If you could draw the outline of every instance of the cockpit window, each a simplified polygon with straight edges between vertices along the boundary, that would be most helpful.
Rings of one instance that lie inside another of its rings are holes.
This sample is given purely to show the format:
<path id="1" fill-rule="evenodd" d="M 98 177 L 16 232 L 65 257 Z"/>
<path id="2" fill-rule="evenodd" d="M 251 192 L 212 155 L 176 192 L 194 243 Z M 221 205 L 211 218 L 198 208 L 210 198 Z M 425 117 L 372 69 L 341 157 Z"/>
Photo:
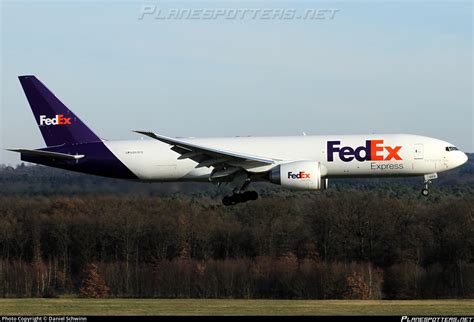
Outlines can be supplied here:
<path id="1" fill-rule="evenodd" d="M 457 147 L 453 146 L 448 146 L 447 148 L 446 146 L 446 151 L 449 151 L 447 152 L 452 151 L 456 151 L 459 149 Z"/>

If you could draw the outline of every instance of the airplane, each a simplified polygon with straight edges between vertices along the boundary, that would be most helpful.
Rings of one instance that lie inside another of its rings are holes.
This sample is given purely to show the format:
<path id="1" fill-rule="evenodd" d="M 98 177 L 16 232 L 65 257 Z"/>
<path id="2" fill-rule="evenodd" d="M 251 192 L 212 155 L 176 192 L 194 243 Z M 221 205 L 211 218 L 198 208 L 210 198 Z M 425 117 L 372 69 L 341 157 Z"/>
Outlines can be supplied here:
<path id="1" fill-rule="evenodd" d="M 252 182 L 269 182 L 287 188 L 301 190 L 320 190 L 328 188 L 328 179 L 335 178 L 382 177 L 400 177 L 423 176 L 424 182 L 421 192 L 424 197 L 429 195 L 429 186 L 439 173 L 459 167 L 467 161 L 467 155 L 450 143 L 437 139 L 423 136 L 406 134 L 330 135 L 308 136 L 199 138 L 172 138 L 150 131 L 133 131 L 148 137 L 153 140 L 113 141 L 101 139 L 33 75 L 24 75 L 19 79 L 47 147 L 36 149 L 7 149 L 19 153 L 23 161 L 100 176 L 148 182 L 210 182 L 220 186 L 223 182 L 233 186 L 233 195 L 223 197 L 222 203 L 227 206 L 258 199 L 258 192 L 247 189 Z"/>

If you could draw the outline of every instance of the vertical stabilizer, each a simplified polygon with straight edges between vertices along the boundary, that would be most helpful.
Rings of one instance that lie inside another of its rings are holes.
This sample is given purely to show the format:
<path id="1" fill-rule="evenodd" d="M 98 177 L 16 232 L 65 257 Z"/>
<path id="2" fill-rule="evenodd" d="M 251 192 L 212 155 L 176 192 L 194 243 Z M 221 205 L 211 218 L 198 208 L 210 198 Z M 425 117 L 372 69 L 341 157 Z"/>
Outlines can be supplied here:
<path id="1" fill-rule="evenodd" d="M 96 142 L 101 141 L 75 114 L 71 111 L 44 85 L 34 76 L 19 76 L 19 79 L 32 110 L 42 135 L 48 147 L 52 146 L 67 145 L 83 143 Z"/>

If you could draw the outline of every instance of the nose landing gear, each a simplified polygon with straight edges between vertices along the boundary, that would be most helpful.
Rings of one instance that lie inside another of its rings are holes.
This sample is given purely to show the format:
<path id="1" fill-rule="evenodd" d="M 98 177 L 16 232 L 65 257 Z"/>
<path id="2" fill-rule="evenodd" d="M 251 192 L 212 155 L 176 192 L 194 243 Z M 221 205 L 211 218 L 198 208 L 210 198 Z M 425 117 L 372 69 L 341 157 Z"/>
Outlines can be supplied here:
<path id="1" fill-rule="evenodd" d="M 433 174 L 428 174 L 424 175 L 424 181 L 425 187 L 421 190 L 421 194 L 425 197 L 427 197 L 429 194 L 429 185 L 433 182 L 431 181 L 438 178 L 437 173 L 431 173 Z"/>

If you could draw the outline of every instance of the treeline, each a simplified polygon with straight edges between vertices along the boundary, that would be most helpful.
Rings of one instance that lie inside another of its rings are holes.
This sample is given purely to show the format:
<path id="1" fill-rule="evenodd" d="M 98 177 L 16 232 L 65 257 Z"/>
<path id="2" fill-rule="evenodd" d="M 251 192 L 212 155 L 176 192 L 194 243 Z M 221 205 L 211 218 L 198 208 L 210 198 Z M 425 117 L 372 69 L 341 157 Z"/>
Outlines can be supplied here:
<path id="1" fill-rule="evenodd" d="M 109 291 L 109 296 L 134 297 L 265 298 L 326 299 L 355 298 L 474 298 L 474 198 L 470 195 L 441 195 L 424 199 L 420 197 L 402 198 L 395 193 L 378 189 L 367 191 L 337 189 L 323 192 L 268 195 L 258 201 L 225 208 L 217 200 L 204 196 L 95 195 L 70 197 L 60 196 L 0 196 L 0 297 L 55 296 L 78 293 L 88 275 L 87 267 L 94 262 Z"/>

